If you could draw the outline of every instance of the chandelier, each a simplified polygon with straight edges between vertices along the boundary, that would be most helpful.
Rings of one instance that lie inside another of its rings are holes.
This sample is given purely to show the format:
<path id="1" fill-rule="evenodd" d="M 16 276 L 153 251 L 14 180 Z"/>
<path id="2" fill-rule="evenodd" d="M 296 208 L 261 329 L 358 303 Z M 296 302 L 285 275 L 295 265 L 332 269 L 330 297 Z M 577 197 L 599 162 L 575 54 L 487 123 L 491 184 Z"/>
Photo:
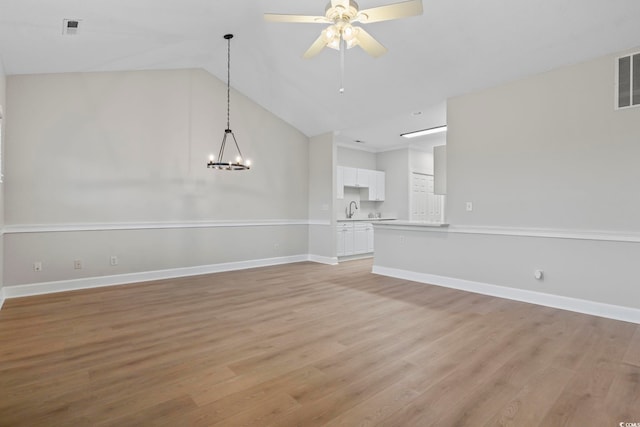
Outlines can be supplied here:
<path id="1" fill-rule="evenodd" d="M 223 36 L 227 41 L 228 45 L 227 64 L 227 120 L 223 138 L 219 151 L 217 159 L 212 153 L 209 157 L 209 161 L 207 164 L 207 168 L 212 168 L 220 170 L 245 170 L 250 169 L 251 161 L 244 159 L 241 152 L 235 136 L 230 127 L 230 42 L 233 37 L 233 34 L 227 34 Z M 225 161 L 224 158 L 227 139 L 230 134 L 237 151 L 237 155 L 235 158 L 235 162 L 232 160 Z"/>

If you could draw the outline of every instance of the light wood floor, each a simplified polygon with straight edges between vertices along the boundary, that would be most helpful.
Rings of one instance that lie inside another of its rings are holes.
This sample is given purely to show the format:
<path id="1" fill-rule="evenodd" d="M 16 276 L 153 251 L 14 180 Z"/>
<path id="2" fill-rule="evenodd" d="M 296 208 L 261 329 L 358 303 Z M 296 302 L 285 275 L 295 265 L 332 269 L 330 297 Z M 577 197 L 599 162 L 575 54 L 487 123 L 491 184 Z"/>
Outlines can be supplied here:
<path id="1" fill-rule="evenodd" d="M 188 278 L 8 300 L 0 313 L 0 426 L 320 426 L 493 426 L 618 426 L 620 422 L 640 422 L 640 330 L 638 325 L 372 275 L 370 259 L 333 266 L 305 263 Z"/>

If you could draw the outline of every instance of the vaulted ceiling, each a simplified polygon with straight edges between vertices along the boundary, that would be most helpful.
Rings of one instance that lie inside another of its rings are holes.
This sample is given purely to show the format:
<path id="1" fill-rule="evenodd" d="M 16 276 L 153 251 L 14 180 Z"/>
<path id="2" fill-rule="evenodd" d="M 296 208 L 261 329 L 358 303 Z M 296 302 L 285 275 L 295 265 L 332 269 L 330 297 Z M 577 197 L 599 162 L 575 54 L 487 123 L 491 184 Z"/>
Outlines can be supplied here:
<path id="1" fill-rule="evenodd" d="M 357 47 L 347 51 L 345 67 L 345 94 L 339 94 L 339 53 L 327 48 L 314 58 L 303 60 L 302 55 L 324 27 L 320 24 L 289 24 L 264 22 L 264 12 L 322 15 L 327 2 L 320 0 L 0 0 L 0 57 L 6 74 L 52 73 L 201 67 L 226 81 L 226 42 L 222 36 L 226 33 L 235 33 L 232 45 L 232 86 L 309 136 L 335 131 L 338 139 L 346 143 L 359 139 L 372 150 L 382 150 L 405 143 L 399 133 L 445 124 L 446 98 L 554 68 L 640 45 L 640 2 L 636 0 L 423 0 L 424 15 L 394 21 L 369 24 L 365 29 L 390 50 L 381 58 L 372 58 Z M 82 19 L 78 36 L 62 36 L 64 18 Z M 394 0 L 359 0 L 362 9 L 383 5 Z"/>

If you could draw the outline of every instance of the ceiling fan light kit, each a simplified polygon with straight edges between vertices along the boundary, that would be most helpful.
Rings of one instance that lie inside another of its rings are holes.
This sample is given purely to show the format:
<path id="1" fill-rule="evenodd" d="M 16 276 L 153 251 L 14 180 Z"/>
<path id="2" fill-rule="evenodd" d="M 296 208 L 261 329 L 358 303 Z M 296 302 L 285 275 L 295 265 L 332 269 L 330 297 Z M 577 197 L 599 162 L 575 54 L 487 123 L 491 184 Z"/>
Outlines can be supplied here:
<path id="1" fill-rule="evenodd" d="M 354 23 L 366 24 L 391 20 L 423 14 L 422 0 L 410 0 L 359 11 L 359 5 L 354 0 L 331 0 L 327 5 L 324 16 L 276 14 L 267 13 L 263 16 L 265 20 L 271 22 L 308 23 L 330 24 L 312 44 L 304 54 L 303 58 L 310 58 L 318 54 L 325 47 L 341 51 L 341 72 L 344 64 L 344 50 L 359 45 L 365 52 L 374 57 L 378 57 L 386 53 L 387 49 L 365 30 L 361 27 L 352 25 Z M 345 91 L 342 86 L 340 92 Z"/>
<path id="2" fill-rule="evenodd" d="M 227 123 L 225 131 L 218 155 L 217 161 L 213 154 L 209 155 L 209 160 L 206 167 L 221 170 L 245 170 L 250 169 L 251 163 L 250 159 L 245 161 L 243 157 L 233 131 L 230 128 L 230 42 L 233 37 L 233 34 L 227 34 L 223 36 L 227 41 L 228 46 L 227 63 Z M 224 153 L 228 135 L 231 135 L 238 154 L 235 159 L 235 163 L 233 160 L 228 161 L 224 161 Z"/>

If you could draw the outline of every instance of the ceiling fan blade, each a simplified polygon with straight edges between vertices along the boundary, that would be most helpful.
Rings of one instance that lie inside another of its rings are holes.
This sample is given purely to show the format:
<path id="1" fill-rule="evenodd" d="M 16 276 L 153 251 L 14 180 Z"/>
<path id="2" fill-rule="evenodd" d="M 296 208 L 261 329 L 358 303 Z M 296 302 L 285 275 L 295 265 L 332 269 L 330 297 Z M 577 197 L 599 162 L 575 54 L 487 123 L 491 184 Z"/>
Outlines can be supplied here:
<path id="1" fill-rule="evenodd" d="M 304 52 L 303 58 L 307 59 L 312 57 L 318 54 L 327 44 L 325 40 L 325 29 L 321 34 L 314 42 L 305 53 Z"/>
<path id="2" fill-rule="evenodd" d="M 332 21 L 329 21 L 326 17 L 322 16 L 298 15 L 284 14 L 277 14 L 265 13 L 264 16 L 264 20 L 270 22 L 277 22 L 300 23 L 332 23 Z"/>
<path id="3" fill-rule="evenodd" d="M 364 10 L 360 11 L 355 20 L 364 23 L 370 23 L 396 19 L 413 16 L 421 15 L 423 12 L 422 0 L 411 0 L 387 5 Z"/>
<path id="4" fill-rule="evenodd" d="M 359 26 L 356 32 L 355 39 L 357 40 L 357 44 L 366 52 L 370 55 L 376 58 L 386 53 L 387 49 L 367 32 Z"/>

